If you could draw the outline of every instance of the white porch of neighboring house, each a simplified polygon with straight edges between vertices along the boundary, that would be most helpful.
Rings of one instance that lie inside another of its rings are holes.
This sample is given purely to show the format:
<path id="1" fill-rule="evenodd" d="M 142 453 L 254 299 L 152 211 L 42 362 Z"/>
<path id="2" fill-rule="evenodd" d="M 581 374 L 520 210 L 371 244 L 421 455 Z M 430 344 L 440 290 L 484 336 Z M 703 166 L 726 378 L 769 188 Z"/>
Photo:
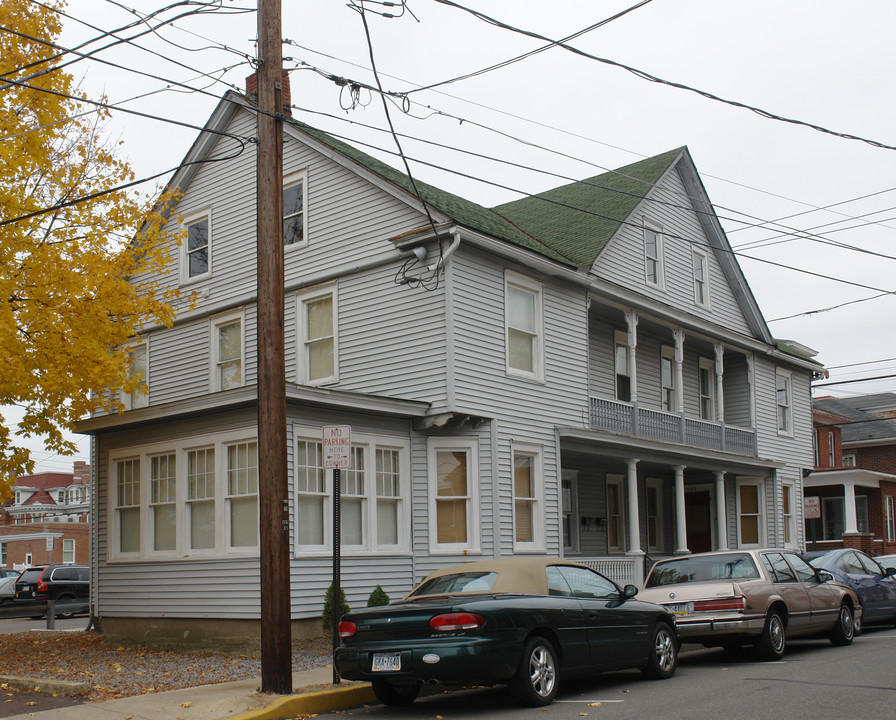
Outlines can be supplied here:
<path id="1" fill-rule="evenodd" d="M 822 514 L 815 539 L 820 549 L 840 546 L 844 537 L 870 535 L 868 497 L 871 494 L 879 495 L 881 481 L 896 482 L 896 475 L 859 468 L 848 468 L 836 470 L 813 472 L 803 482 L 803 497 L 819 496 Z M 896 525 L 896 518 L 891 515 L 887 520 Z M 871 493 L 857 492 L 857 488 L 871 490 Z M 888 508 L 889 513 L 894 513 L 896 508 Z M 807 543 L 814 538 L 807 534 Z"/>

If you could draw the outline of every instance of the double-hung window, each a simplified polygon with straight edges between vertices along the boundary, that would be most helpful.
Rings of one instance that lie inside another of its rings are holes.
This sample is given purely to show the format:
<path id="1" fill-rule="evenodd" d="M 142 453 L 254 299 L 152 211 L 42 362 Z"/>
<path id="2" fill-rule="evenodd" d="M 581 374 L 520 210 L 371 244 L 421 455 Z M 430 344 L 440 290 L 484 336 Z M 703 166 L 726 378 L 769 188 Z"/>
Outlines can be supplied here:
<path id="1" fill-rule="evenodd" d="M 661 552 L 663 548 L 663 503 L 662 480 L 655 478 L 648 478 L 646 482 L 646 523 L 648 552 Z"/>
<path id="2" fill-rule="evenodd" d="M 140 463 L 139 459 L 126 459 L 116 462 L 115 513 L 115 520 L 117 527 L 118 551 L 122 553 L 139 553 L 141 549 L 141 526 Z"/>
<path id="3" fill-rule="evenodd" d="M 630 349 L 628 345 L 628 333 L 618 330 L 614 332 L 614 352 L 615 386 L 616 399 L 623 402 L 631 402 L 631 356 Z"/>
<path id="4" fill-rule="evenodd" d="M 739 482 L 738 487 L 737 501 L 738 517 L 738 539 L 740 547 L 760 545 L 761 540 L 760 512 L 761 506 L 761 490 L 758 482 Z"/>
<path id="5" fill-rule="evenodd" d="M 63 548 L 62 557 L 62 562 L 66 564 L 74 563 L 76 558 L 75 547 L 76 543 L 75 539 L 63 539 L 62 544 Z"/>
<path id="6" fill-rule="evenodd" d="M 697 305 L 704 307 L 709 307 L 709 287 L 708 264 L 707 254 L 703 251 L 696 248 L 692 248 L 692 263 L 694 294 L 694 300 Z"/>
<path id="7" fill-rule="evenodd" d="M 625 551 L 625 529 L 623 495 L 623 475 L 608 475 L 606 480 L 607 536 L 608 550 L 612 552 Z"/>
<path id="8" fill-rule="evenodd" d="M 243 319 L 241 313 L 224 315 L 213 319 L 212 326 L 212 355 L 213 391 L 220 391 L 239 387 L 244 384 L 243 368 L 244 362 L 244 350 Z"/>
<path id="9" fill-rule="evenodd" d="M 428 444 L 428 462 L 430 491 L 429 514 L 431 552 L 479 552 L 478 465 L 478 446 L 476 438 L 430 438 Z"/>
<path id="10" fill-rule="evenodd" d="M 785 547 L 790 547 L 794 545 L 796 540 L 796 529 L 795 520 L 793 512 L 794 502 L 794 489 L 793 485 L 787 484 L 782 485 L 782 509 L 783 529 L 784 543 Z"/>
<path id="11" fill-rule="evenodd" d="M 227 494 L 226 501 L 229 507 L 229 544 L 230 548 L 254 547 L 258 546 L 258 464 L 257 441 L 232 443 L 226 447 L 227 466 Z"/>
<path id="12" fill-rule="evenodd" d="M 289 248 L 307 245 L 307 226 L 306 213 L 307 199 L 306 195 L 307 185 L 305 172 L 284 178 L 283 189 L 283 234 L 285 247 Z"/>
<path id="13" fill-rule="evenodd" d="M 176 547 L 176 493 L 177 489 L 176 454 L 164 454 L 150 457 L 150 495 L 151 523 L 153 538 L 152 546 L 154 551 L 173 551 Z"/>
<path id="14" fill-rule="evenodd" d="M 140 342 L 128 346 L 129 365 L 128 390 L 122 392 L 122 402 L 127 410 L 140 408 L 148 406 L 148 387 L 149 379 L 148 342 Z"/>
<path id="15" fill-rule="evenodd" d="M 210 274 L 211 265 L 210 261 L 211 255 L 211 216 L 208 212 L 200 216 L 189 220 L 184 223 L 186 236 L 183 245 L 183 281 L 188 281 L 204 277 Z"/>
<path id="16" fill-rule="evenodd" d="M 647 284 L 660 288 L 664 286 L 663 236 L 661 228 L 645 221 L 643 230 L 644 238 L 645 277 Z"/>
<path id="17" fill-rule="evenodd" d="M 776 369 L 776 396 L 777 418 L 777 429 L 779 434 L 792 435 L 793 431 L 792 424 L 792 390 L 791 386 L 792 382 L 792 373 L 780 369 Z"/>
<path id="18" fill-rule="evenodd" d="M 890 495 L 885 495 L 885 510 L 886 532 L 887 541 L 890 542 L 896 541 L 896 496 Z"/>
<path id="19" fill-rule="evenodd" d="M 543 380 L 542 285 L 526 277 L 509 271 L 505 276 L 506 369 L 509 374 Z"/>
<path id="20" fill-rule="evenodd" d="M 349 552 L 400 551 L 409 547 L 409 483 L 408 450 L 406 442 L 397 443 L 384 437 L 353 433 L 350 455 L 351 467 L 340 471 L 340 542 Z M 332 530 L 331 525 L 334 470 L 324 468 L 322 446 L 318 431 L 296 428 L 296 552 L 309 553 L 328 551 L 332 546 Z"/>
<path id="21" fill-rule="evenodd" d="M 302 292 L 297 297 L 298 316 L 299 354 L 298 360 L 300 383 L 313 385 L 338 382 L 338 343 L 337 332 L 338 322 L 336 285 L 329 285 Z"/>
<path id="22" fill-rule="evenodd" d="M 187 450 L 187 485 L 185 519 L 187 526 L 187 536 L 190 550 L 209 550 L 215 548 L 216 542 L 215 493 L 216 489 L 215 475 L 215 451 L 214 447 Z"/>
<path id="23" fill-rule="evenodd" d="M 666 412 L 676 412 L 676 384 L 675 361 L 674 349 L 666 346 L 662 346 L 660 359 L 661 391 L 661 409 Z"/>
<path id="24" fill-rule="evenodd" d="M 541 509 L 542 481 L 541 458 L 541 448 L 515 443 L 513 455 L 513 492 L 514 514 L 514 550 L 518 552 L 542 550 L 544 546 L 543 513 Z"/>
<path id="25" fill-rule="evenodd" d="M 698 368 L 698 384 L 700 416 L 702 420 L 715 421 L 715 403 L 716 385 L 715 364 L 713 360 L 700 356 Z"/>

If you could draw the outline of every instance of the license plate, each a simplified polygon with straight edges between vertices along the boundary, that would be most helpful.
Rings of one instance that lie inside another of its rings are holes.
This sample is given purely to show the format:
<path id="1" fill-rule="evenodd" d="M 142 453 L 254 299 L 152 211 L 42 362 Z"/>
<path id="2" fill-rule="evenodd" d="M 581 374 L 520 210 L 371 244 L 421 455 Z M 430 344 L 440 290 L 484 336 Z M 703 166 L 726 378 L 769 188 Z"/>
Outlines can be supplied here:
<path id="1" fill-rule="evenodd" d="M 401 660 L 399 651 L 394 653 L 373 653 L 372 668 L 372 672 L 393 671 L 399 671 L 401 668 Z"/>
<path id="2" fill-rule="evenodd" d="M 690 610 L 690 603 L 679 603 L 667 605 L 667 608 L 672 611 L 675 616 L 680 616 L 687 615 Z"/>

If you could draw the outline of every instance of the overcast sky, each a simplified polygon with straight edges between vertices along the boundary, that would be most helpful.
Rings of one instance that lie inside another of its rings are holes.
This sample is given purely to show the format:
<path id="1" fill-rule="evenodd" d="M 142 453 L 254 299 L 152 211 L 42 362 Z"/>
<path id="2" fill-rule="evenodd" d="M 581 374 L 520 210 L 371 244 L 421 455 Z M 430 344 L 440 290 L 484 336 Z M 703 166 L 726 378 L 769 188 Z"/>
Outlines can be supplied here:
<path id="1" fill-rule="evenodd" d="M 390 103 L 391 114 L 415 176 L 489 207 L 687 144 L 773 335 L 814 347 L 835 381 L 896 373 L 895 297 L 864 299 L 895 289 L 896 152 L 761 115 L 675 87 L 646 80 L 630 71 L 555 47 L 490 72 L 409 95 L 410 103 Z M 896 147 L 896 94 L 894 90 L 896 4 L 889 0 L 847 3 L 824 0 L 755 0 L 747 4 L 706 0 L 653 0 L 568 42 L 588 54 L 775 115 Z M 200 127 L 228 86 L 243 88 L 254 46 L 256 20 L 251 0 L 224 1 L 214 13 L 180 19 L 134 41 L 151 52 L 124 43 L 70 66 L 90 94 L 105 92 L 113 105 Z M 344 2 L 283 0 L 284 64 L 290 69 L 295 117 L 335 134 L 394 152 L 380 98 L 362 89 L 353 108 L 351 94 L 325 75 L 376 86 L 361 15 Z M 401 18 L 366 15 L 381 85 L 388 91 L 407 91 L 465 75 L 543 47 L 547 43 L 487 23 L 466 11 L 430 0 L 410 0 Z M 467 6 L 511 26 L 559 41 L 631 7 L 636 3 L 599 0 L 467 0 Z M 115 111 L 109 127 L 141 178 L 176 167 L 197 135 L 196 130 Z M 114 0 L 73 0 L 66 11 L 75 19 L 66 19 L 61 45 L 70 47 L 132 22 L 136 17 Z M 819 389 L 816 394 L 855 394 L 896 389 L 893 379 Z M 165 6 L 154 0 L 130 0 L 126 4 L 146 15 Z M 155 79 L 99 63 L 99 59 L 160 77 Z M 190 9 L 182 6 L 162 13 L 157 19 L 169 19 Z M 37 470 L 60 469 L 52 459 Z M 467 153 L 422 143 L 423 138 Z M 82 47 L 85 53 L 110 40 Z"/>

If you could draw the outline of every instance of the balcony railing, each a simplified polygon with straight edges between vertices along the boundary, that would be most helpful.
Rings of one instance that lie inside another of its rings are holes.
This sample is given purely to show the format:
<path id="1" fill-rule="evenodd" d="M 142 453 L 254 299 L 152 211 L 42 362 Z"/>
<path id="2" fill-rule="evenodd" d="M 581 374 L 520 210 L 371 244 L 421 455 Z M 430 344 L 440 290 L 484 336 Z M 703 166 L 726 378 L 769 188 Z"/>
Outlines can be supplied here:
<path id="1" fill-rule="evenodd" d="M 590 424 L 592 428 L 685 445 L 752 456 L 757 455 L 755 430 L 748 429 L 687 417 L 681 415 L 639 407 L 635 404 L 593 397 L 590 400 Z"/>

